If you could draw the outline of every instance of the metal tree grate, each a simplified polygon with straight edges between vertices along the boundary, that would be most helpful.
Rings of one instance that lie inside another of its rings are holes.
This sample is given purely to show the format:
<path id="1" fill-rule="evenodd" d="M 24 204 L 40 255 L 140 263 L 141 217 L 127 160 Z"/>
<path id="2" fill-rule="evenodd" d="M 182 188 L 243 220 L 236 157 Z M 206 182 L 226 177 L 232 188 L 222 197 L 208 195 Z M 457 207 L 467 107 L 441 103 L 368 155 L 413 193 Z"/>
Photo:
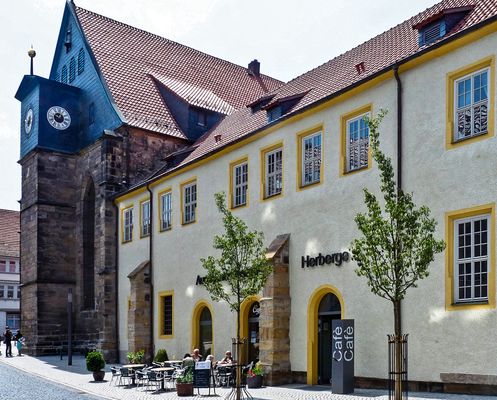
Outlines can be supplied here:
<path id="1" fill-rule="evenodd" d="M 399 336 L 393 335 L 388 335 L 388 353 L 389 373 L 388 386 L 389 400 L 408 400 L 408 334 L 404 334 Z M 400 368 L 396 368 L 397 362 Z"/>

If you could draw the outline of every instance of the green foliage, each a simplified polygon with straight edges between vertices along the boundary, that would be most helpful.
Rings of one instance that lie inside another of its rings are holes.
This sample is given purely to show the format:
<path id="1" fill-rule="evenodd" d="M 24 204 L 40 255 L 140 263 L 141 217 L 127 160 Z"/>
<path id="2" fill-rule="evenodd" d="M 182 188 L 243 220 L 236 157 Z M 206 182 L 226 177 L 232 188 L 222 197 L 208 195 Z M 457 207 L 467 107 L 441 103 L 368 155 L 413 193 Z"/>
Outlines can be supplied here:
<path id="1" fill-rule="evenodd" d="M 139 364 L 143 363 L 145 352 L 144 350 L 140 350 L 136 352 L 128 352 L 127 354 L 127 358 L 130 364 Z"/>
<path id="2" fill-rule="evenodd" d="M 260 292 L 272 270 L 271 264 L 266 259 L 266 249 L 263 243 L 263 234 L 256 231 L 249 231 L 246 224 L 240 219 L 234 216 L 226 206 L 224 193 L 216 193 L 215 199 L 218 209 L 223 216 L 224 234 L 215 236 L 213 247 L 221 252 L 219 259 L 212 256 L 201 260 L 203 267 L 207 270 L 207 274 L 203 281 L 206 288 L 214 301 L 224 300 L 229 305 L 231 310 L 239 313 L 241 303 L 247 298 Z"/>
<path id="3" fill-rule="evenodd" d="M 166 349 L 159 349 L 156 354 L 154 360 L 154 361 L 159 362 L 169 361 L 168 360 L 168 355 Z"/>
<path id="4" fill-rule="evenodd" d="M 364 188 L 365 202 L 368 212 L 359 214 L 354 218 L 363 237 L 352 241 L 351 248 L 354 260 L 359 264 L 356 273 L 360 276 L 365 276 L 372 292 L 377 295 L 394 302 L 400 302 L 405 296 L 407 289 L 417 286 L 417 281 L 428 276 L 428 266 L 434 259 L 434 254 L 444 251 L 445 245 L 444 240 L 436 240 L 434 236 L 436 221 L 430 217 L 430 211 L 428 207 L 424 206 L 417 208 L 413 201 L 412 194 L 397 190 L 391 160 L 379 149 L 379 126 L 386 112 L 382 110 L 378 116 L 367 121 L 370 129 L 370 144 L 373 158 L 377 164 L 380 171 L 381 183 L 380 187 L 384 200 L 384 211 L 375 195 Z"/>
<path id="5" fill-rule="evenodd" d="M 87 354 L 86 359 L 86 366 L 88 371 L 95 372 L 99 371 L 105 367 L 105 361 L 103 356 L 100 352 L 96 351 L 92 351 Z"/>
<path id="6" fill-rule="evenodd" d="M 248 371 L 247 376 L 253 377 L 254 376 L 263 376 L 264 372 L 264 370 L 262 364 L 259 362 L 257 362 L 255 366 Z"/>
<path id="7" fill-rule="evenodd" d="M 176 379 L 176 382 L 179 383 L 193 383 L 193 367 L 187 367 L 184 374 L 182 376 L 178 376 Z"/>

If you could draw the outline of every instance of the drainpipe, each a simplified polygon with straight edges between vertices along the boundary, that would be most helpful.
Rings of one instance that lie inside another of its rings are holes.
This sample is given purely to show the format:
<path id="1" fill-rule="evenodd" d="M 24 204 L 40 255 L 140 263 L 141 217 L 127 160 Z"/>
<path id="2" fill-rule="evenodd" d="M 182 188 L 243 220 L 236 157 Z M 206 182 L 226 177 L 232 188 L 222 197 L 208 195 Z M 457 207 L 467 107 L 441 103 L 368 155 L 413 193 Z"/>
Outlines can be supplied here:
<path id="1" fill-rule="evenodd" d="M 397 84 L 397 191 L 400 191 L 402 188 L 402 83 L 399 76 L 398 70 L 399 66 L 396 64 L 393 68 L 394 74 Z"/>
<path id="2" fill-rule="evenodd" d="M 402 83 L 400 79 L 398 70 L 399 68 L 398 64 L 395 64 L 393 68 L 394 74 L 397 84 L 397 194 L 402 190 L 402 110 Z M 402 333 L 402 302 L 400 302 L 399 307 L 399 325 Z"/>
<path id="3" fill-rule="evenodd" d="M 120 216 L 119 209 L 116 203 L 113 201 L 115 212 L 115 268 L 115 291 L 116 289 L 115 298 L 115 326 L 116 348 L 117 362 L 120 363 L 120 352 L 119 337 L 120 339 L 119 330 L 119 266 L 119 220 Z"/>
<path id="4" fill-rule="evenodd" d="M 150 184 L 147 182 L 147 190 L 150 196 L 149 204 L 150 212 L 150 225 L 149 248 L 149 266 L 150 274 L 149 272 L 150 286 L 150 338 L 151 342 L 150 347 L 150 359 L 153 360 L 155 352 L 154 349 L 154 296 L 153 273 L 153 234 L 154 230 L 153 227 L 153 223 L 154 219 L 153 214 L 154 207 L 153 206 L 153 194 L 150 188 Z"/>

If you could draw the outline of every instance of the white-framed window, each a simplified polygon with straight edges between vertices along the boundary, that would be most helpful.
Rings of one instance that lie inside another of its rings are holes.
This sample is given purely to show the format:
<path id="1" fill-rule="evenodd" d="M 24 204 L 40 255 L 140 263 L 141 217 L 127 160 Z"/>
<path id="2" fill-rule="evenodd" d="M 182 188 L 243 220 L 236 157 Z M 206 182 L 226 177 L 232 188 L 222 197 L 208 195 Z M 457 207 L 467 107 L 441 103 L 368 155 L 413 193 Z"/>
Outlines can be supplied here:
<path id="1" fill-rule="evenodd" d="M 490 216 L 489 214 L 456 220 L 454 222 L 454 258 L 455 262 L 454 269 L 454 291 L 456 303 L 480 301 L 488 301 L 488 277 L 490 265 L 489 260 L 489 240 Z"/>
<path id="2" fill-rule="evenodd" d="M 319 182 L 321 178 L 320 173 L 321 175 L 322 138 L 321 131 L 301 138 L 301 152 L 302 156 L 301 163 L 301 175 L 302 179 L 301 186 L 304 186 Z"/>
<path id="3" fill-rule="evenodd" d="M 20 329 L 20 314 L 18 313 L 7 313 L 6 318 L 6 323 L 8 327 L 9 325 L 10 330 L 13 331 Z"/>
<path id="4" fill-rule="evenodd" d="M 283 184 L 282 179 L 282 148 L 278 148 L 271 151 L 266 152 L 264 156 L 265 158 L 265 198 L 280 194 L 282 191 Z"/>
<path id="5" fill-rule="evenodd" d="M 14 299 L 15 287 L 10 285 L 8 285 L 7 288 L 7 298 L 10 299 Z"/>
<path id="6" fill-rule="evenodd" d="M 455 116 L 455 136 L 454 140 L 460 140 L 488 132 L 489 93 L 489 68 L 485 68 L 458 79 L 454 83 L 454 90 L 455 94 L 454 98 Z"/>
<path id="7" fill-rule="evenodd" d="M 151 225 L 150 216 L 150 201 L 148 200 L 141 203 L 141 235 L 142 237 L 151 235 L 150 234 L 150 229 Z"/>
<path id="8" fill-rule="evenodd" d="M 366 113 L 346 121 L 346 164 L 347 172 L 349 172 L 363 168 L 368 167 L 369 143 L 369 127 L 364 117 L 369 117 L 370 113 Z"/>
<path id="9" fill-rule="evenodd" d="M 232 194 L 233 198 L 232 201 L 233 207 L 237 207 L 242 206 L 247 204 L 248 178 L 248 162 L 242 162 L 242 163 L 235 165 L 232 170 L 233 193 Z"/>
<path id="10" fill-rule="evenodd" d="M 183 186 L 183 224 L 191 223 L 195 221 L 196 214 L 197 198 L 197 187 L 196 183 L 191 183 Z"/>
<path id="11" fill-rule="evenodd" d="M 132 241 L 133 223 L 133 209 L 131 206 L 130 208 L 124 209 L 123 212 L 123 242 L 127 242 Z"/>
<path id="12" fill-rule="evenodd" d="M 171 228 L 172 224 L 172 194 L 169 190 L 169 192 L 165 193 L 160 196 L 161 216 L 161 230 L 167 230 Z"/>

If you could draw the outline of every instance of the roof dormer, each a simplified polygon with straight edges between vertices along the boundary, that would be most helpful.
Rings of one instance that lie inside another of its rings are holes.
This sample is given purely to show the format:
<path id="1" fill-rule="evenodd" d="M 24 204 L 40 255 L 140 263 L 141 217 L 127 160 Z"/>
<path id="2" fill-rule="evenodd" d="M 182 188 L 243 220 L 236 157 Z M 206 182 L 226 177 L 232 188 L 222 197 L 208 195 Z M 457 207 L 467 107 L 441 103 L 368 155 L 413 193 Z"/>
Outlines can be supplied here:
<path id="1" fill-rule="evenodd" d="M 267 119 L 269 123 L 279 118 L 287 113 L 311 90 L 308 91 L 276 99 L 265 106 L 260 108 L 267 111 Z"/>
<path id="2" fill-rule="evenodd" d="M 474 5 L 467 6 L 447 9 L 445 9 L 422 20 L 414 25 L 412 28 L 418 30 L 419 36 L 418 35 L 419 47 L 424 46 L 432 43 L 443 37 L 453 29 L 474 7 Z"/>

